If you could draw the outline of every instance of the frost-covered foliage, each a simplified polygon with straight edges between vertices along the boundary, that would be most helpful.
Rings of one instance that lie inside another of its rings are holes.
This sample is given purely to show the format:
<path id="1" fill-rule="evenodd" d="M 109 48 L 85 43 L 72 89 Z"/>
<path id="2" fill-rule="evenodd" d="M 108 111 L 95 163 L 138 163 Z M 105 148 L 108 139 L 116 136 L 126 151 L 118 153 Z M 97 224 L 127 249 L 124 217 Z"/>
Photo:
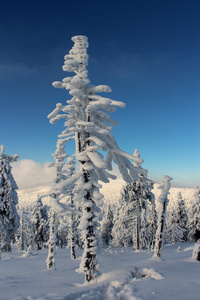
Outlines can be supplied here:
<path id="1" fill-rule="evenodd" d="M 19 217 L 16 208 L 18 201 L 16 190 L 17 186 L 11 173 L 11 168 L 10 164 L 18 160 L 18 155 L 11 156 L 4 153 L 5 148 L 2 144 L 0 152 L 0 243 L 2 243 L 2 247 L 4 251 L 11 251 L 11 241 L 14 240 L 14 237 L 19 225 Z"/>
<path id="2" fill-rule="evenodd" d="M 121 200 L 115 214 L 114 220 L 114 224 L 112 232 L 113 240 L 113 244 L 116 246 L 126 246 L 133 245 L 134 249 L 139 250 L 143 250 L 149 248 L 153 241 L 153 220 L 149 217 L 154 207 L 154 216 L 155 214 L 155 207 L 154 196 L 151 191 L 153 188 L 153 182 L 147 178 L 147 170 L 143 170 L 142 174 L 140 174 L 138 179 L 127 185 L 122 189 L 121 194 Z M 140 172 L 142 169 L 139 164 L 137 166 Z M 151 232 L 151 239 L 150 241 L 149 228 Z M 138 150 L 133 153 L 139 155 Z"/>
<path id="3" fill-rule="evenodd" d="M 103 221 L 102 219 L 100 234 L 101 232 L 101 240 L 103 245 L 109 245 L 112 239 L 113 220 L 113 213 L 109 204 L 106 208 L 105 214 L 103 216 Z"/>
<path id="4" fill-rule="evenodd" d="M 52 124 L 61 119 L 65 119 L 65 129 L 59 136 L 65 142 L 74 139 L 76 148 L 76 158 L 79 162 L 80 170 L 69 179 L 60 183 L 59 188 L 75 182 L 80 178 L 78 199 L 82 202 L 82 216 L 79 227 L 82 233 L 82 237 L 84 241 L 84 251 L 79 271 L 85 273 L 85 280 L 88 282 L 96 278 L 98 272 L 97 261 L 97 252 L 98 220 L 101 212 L 99 206 L 102 206 L 102 196 L 99 191 L 100 185 L 97 181 L 109 182 L 109 178 L 115 178 L 108 172 L 112 170 L 112 160 L 116 163 L 125 181 L 130 182 L 138 177 L 136 169 L 129 160 L 130 159 L 138 163 L 142 163 L 142 159 L 126 153 L 119 148 L 115 139 L 111 132 L 112 126 L 118 125 L 117 121 L 112 120 L 109 114 L 115 111 L 117 107 L 125 107 L 124 103 L 116 101 L 95 94 L 99 93 L 111 91 L 110 87 L 103 85 L 95 86 L 90 84 L 87 68 L 88 62 L 88 57 L 87 50 L 88 46 L 87 37 L 83 36 L 76 36 L 72 38 L 74 45 L 70 51 L 65 57 L 63 70 L 69 72 L 74 72 L 76 76 L 66 77 L 61 81 L 54 81 L 53 86 L 57 88 L 65 88 L 72 97 L 65 105 L 58 103 L 53 111 L 48 117 Z M 106 155 L 105 159 L 99 150 L 106 151 Z"/>
<path id="5" fill-rule="evenodd" d="M 68 155 L 65 151 L 65 141 L 61 140 L 63 139 L 58 139 L 57 142 L 56 147 L 56 151 L 52 155 L 54 158 L 55 162 L 53 163 L 51 163 L 50 167 L 54 167 L 55 176 L 54 181 L 55 184 L 58 183 L 63 180 L 66 179 L 64 168 L 65 163 L 65 159 L 69 156 Z"/>
<path id="6" fill-rule="evenodd" d="M 173 243 L 186 241 L 187 239 L 187 233 L 188 233 L 187 229 L 187 225 L 188 217 L 186 211 L 185 203 L 180 192 L 179 192 L 177 196 L 177 201 L 174 206 L 172 210 L 173 211 L 168 212 L 167 215 L 166 221 L 165 238 L 168 242 Z"/>
<path id="7" fill-rule="evenodd" d="M 168 196 L 170 188 L 171 187 L 170 182 L 172 179 L 171 177 L 164 175 L 166 176 L 163 176 L 161 184 L 159 187 L 159 188 L 161 191 L 161 193 L 158 199 L 158 209 L 157 207 L 158 217 L 157 224 L 156 237 L 154 253 L 155 256 L 160 257 L 161 257 L 162 252 L 163 240 L 164 231 L 166 214 L 167 207 L 168 201 Z"/>
<path id="8" fill-rule="evenodd" d="M 189 241 L 193 242 L 197 242 L 200 238 L 200 189 L 196 186 L 195 188 L 194 199 L 192 203 L 191 202 L 191 207 L 189 212 L 188 227 L 189 232 L 188 237 Z"/>

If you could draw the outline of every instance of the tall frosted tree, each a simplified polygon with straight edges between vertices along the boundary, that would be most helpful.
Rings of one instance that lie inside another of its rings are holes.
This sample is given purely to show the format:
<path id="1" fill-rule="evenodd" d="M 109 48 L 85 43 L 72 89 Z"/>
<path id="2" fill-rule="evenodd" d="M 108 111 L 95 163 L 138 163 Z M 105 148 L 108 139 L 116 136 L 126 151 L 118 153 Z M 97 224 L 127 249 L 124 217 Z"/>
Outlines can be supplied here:
<path id="1" fill-rule="evenodd" d="M 130 163 L 129 159 L 137 161 L 141 163 L 142 159 L 138 158 L 126 153 L 119 148 L 115 139 L 111 132 L 112 126 L 118 125 L 117 121 L 112 120 L 109 114 L 115 111 L 117 107 L 125 107 L 125 103 L 96 95 L 96 93 L 107 92 L 111 92 L 110 86 L 102 85 L 95 86 L 90 84 L 87 68 L 88 62 L 88 57 L 87 50 L 88 46 L 87 37 L 83 36 L 76 36 L 72 38 L 74 45 L 70 51 L 65 57 L 63 70 L 69 72 L 74 72 L 76 76 L 66 77 L 61 81 L 57 81 L 53 83 L 54 87 L 67 89 L 72 98 L 67 101 L 67 105 L 57 104 L 55 109 L 49 116 L 51 124 L 60 119 L 65 119 L 65 123 L 66 129 L 58 136 L 66 141 L 74 139 L 76 151 L 75 155 L 79 163 L 80 171 L 71 177 L 71 181 L 81 179 L 81 187 L 79 191 L 80 199 L 82 203 L 82 216 L 79 227 L 81 228 L 84 245 L 84 250 L 79 271 L 85 273 L 85 281 L 88 282 L 95 279 L 98 273 L 97 258 L 98 230 L 97 232 L 98 221 L 101 211 L 99 207 L 102 203 L 102 196 L 99 191 L 100 185 L 97 181 L 109 182 L 109 178 L 115 178 L 109 172 L 112 168 L 112 161 L 116 162 L 125 181 L 130 182 L 138 176 L 134 166 Z M 99 150 L 106 151 L 106 155 L 105 159 Z"/>
<path id="2" fill-rule="evenodd" d="M 4 153 L 5 151 L 5 147 L 2 144 L 0 154 L 0 240 L 2 244 L 3 251 L 11 251 L 11 242 L 14 238 L 14 236 L 18 228 L 19 224 L 19 217 L 16 208 L 18 201 L 16 190 L 17 189 L 17 185 L 12 175 L 11 170 L 11 163 L 17 161 L 19 157 L 16 155 L 11 156 Z"/>
<path id="3" fill-rule="evenodd" d="M 65 162 L 64 163 L 65 160 L 68 156 L 65 151 L 64 149 L 65 145 L 65 141 L 58 139 L 56 147 L 56 150 L 54 154 L 52 154 L 55 160 L 55 162 L 50 165 L 50 167 L 54 167 L 55 176 L 53 185 L 50 191 L 48 197 L 49 195 L 50 213 L 50 220 L 49 224 L 50 228 L 49 239 L 47 243 L 48 247 L 48 255 L 46 261 L 48 271 L 49 270 L 56 270 L 55 261 L 55 250 L 57 239 L 57 231 L 58 227 L 57 220 L 57 214 L 63 210 L 61 206 L 59 204 L 59 198 L 61 194 L 65 193 L 65 186 L 60 189 L 59 186 L 60 182 L 61 182 L 67 178 L 64 173 L 63 169 Z"/>
<path id="4" fill-rule="evenodd" d="M 73 157 L 67 157 L 69 156 L 65 151 L 65 139 L 58 139 L 55 153 L 53 155 L 55 162 L 50 165 L 54 167 L 55 175 L 54 184 L 50 192 L 51 196 L 53 196 L 59 203 L 61 199 L 68 197 L 69 199 L 68 203 L 68 210 L 70 207 L 70 231 L 69 238 L 71 249 L 71 258 L 74 259 L 76 258 L 75 249 L 75 212 L 76 210 L 74 202 L 74 186 L 73 179 L 71 184 L 64 184 L 60 186 L 60 182 L 66 182 L 66 178 L 70 180 L 73 176 L 75 172 L 75 161 Z M 57 218 L 53 218 L 52 220 L 57 220 Z M 67 207 L 64 208 L 67 209 Z M 52 224 L 52 222 L 49 223 Z M 66 238 L 67 240 L 67 235 Z"/>

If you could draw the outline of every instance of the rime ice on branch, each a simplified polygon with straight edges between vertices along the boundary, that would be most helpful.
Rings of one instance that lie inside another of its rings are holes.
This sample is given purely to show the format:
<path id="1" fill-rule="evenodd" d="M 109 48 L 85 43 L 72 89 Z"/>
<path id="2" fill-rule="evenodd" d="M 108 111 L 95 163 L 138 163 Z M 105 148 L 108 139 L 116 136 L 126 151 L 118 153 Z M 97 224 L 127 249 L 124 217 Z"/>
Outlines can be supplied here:
<path id="1" fill-rule="evenodd" d="M 168 198 L 167 197 L 169 193 L 170 187 L 171 187 L 170 182 L 172 179 L 171 177 L 167 176 L 163 176 L 162 180 L 162 184 L 157 188 L 161 189 L 161 193 L 158 199 L 158 210 L 157 208 L 158 214 L 158 221 L 156 235 L 156 240 L 154 252 L 154 256 L 161 257 L 162 252 L 163 240 L 163 236 L 165 224 L 166 211 L 168 202 Z"/>
<path id="2" fill-rule="evenodd" d="M 12 156 L 4 154 L 5 148 L 2 144 L 0 152 L 0 241 L 3 247 L 3 251 L 11 251 L 11 242 L 14 238 L 14 235 L 19 226 L 19 217 L 17 213 L 16 206 L 18 202 L 17 194 L 15 190 L 18 188 L 11 173 L 11 168 L 10 164 L 18 160 L 19 158 L 17 154 Z"/>
<path id="3" fill-rule="evenodd" d="M 74 72 L 76 76 L 63 78 L 62 82 L 58 81 L 53 82 L 53 86 L 57 88 L 65 88 L 73 98 L 66 101 L 68 105 L 63 105 L 59 102 L 53 111 L 48 117 L 52 124 L 61 119 L 65 119 L 65 130 L 58 136 L 66 142 L 75 138 L 76 152 L 76 157 L 80 166 L 80 176 L 75 175 L 71 177 L 71 181 L 81 178 L 81 186 L 79 193 L 79 198 L 82 202 L 82 209 L 83 213 L 80 224 L 81 229 L 84 242 L 84 251 L 79 271 L 84 272 L 86 283 L 96 278 L 98 272 L 97 263 L 97 228 L 100 212 L 100 208 L 103 196 L 99 192 L 100 185 L 97 181 L 109 182 L 109 178 L 116 178 L 107 171 L 112 171 L 112 161 L 114 161 L 118 166 L 123 178 L 127 183 L 138 178 L 137 170 L 129 160 L 130 159 L 139 164 L 144 161 L 140 158 L 129 154 L 123 151 L 119 148 L 115 139 L 111 132 L 112 127 L 119 124 L 111 118 L 109 113 L 115 112 L 117 107 L 125 107 L 125 103 L 96 95 L 96 93 L 107 92 L 111 92 L 110 86 L 102 85 L 95 86 L 90 84 L 87 68 L 88 62 L 88 57 L 87 50 L 88 46 L 87 37 L 83 36 L 76 36 L 72 38 L 74 45 L 70 51 L 65 57 L 63 70 L 69 72 Z M 99 150 L 105 151 L 106 155 L 105 159 Z"/>

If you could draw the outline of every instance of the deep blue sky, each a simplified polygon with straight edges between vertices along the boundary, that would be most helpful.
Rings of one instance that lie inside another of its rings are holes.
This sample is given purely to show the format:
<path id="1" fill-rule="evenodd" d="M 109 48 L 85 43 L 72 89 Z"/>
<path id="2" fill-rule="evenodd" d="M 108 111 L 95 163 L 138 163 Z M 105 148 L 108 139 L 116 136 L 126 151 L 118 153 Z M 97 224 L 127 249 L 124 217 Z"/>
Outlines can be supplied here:
<path id="1" fill-rule="evenodd" d="M 149 169 L 149 177 L 158 180 L 165 174 L 174 178 L 174 184 L 192 186 L 199 183 L 200 123 L 199 87 L 200 71 L 199 56 L 200 0 L 172 0 L 108 1 L 83 0 L 73 1 L 54 1 L 38 0 L 32 1 L 0 0 L 0 114 L 0 144 L 4 144 L 9 154 L 19 153 L 21 159 L 30 159 L 42 163 L 53 160 L 51 155 L 55 150 L 57 136 L 63 129 L 63 121 L 51 126 L 46 116 L 54 109 L 57 102 L 65 103 L 69 96 L 67 91 L 53 88 L 51 83 L 70 75 L 62 71 L 63 59 L 73 45 L 70 37 L 81 34 L 88 36 L 89 42 L 89 77 L 92 84 L 106 84 L 111 86 L 113 92 L 108 95 L 111 99 L 123 101 L 127 104 L 126 109 L 119 109 L 112 117 L 121 124 L 112 131 L 121 148 L 131 153 L 138 147 L 144 162 L 143 167 Z M 65 148 L 71 155 L 74 151 L 71 144 Z"/>

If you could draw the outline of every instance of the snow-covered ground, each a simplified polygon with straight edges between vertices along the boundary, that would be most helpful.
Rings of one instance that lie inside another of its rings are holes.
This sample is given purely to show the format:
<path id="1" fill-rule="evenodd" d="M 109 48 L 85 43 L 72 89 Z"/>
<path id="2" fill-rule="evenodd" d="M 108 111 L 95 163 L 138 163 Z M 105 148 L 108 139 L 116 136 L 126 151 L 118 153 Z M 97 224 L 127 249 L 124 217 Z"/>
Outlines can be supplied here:
<path id="1" fill-rule="evenodd" d="M 200 262 L 196 261 L 192 258 L 192 254 L 193 244 L 181 244 L 177 245 L 165 245 L 163 251 L 163 261 L 152 260 L 153 253 L 149 251 L 145 252 L 136 252 L 131 248 L 103 248 L 99 256 L 100 269 L 102 273 L 98 279 L 97 283 L 84 285 L 84 275 L 75 272 L 79 265 L 81 259 L 73 260 L 70 259 L 70 253 L 69 249 L 57 249 L 56 260 L 57 271 L 47 271 L 45 262 L 47 255 L 47 249 L 40 250 L 34 256 L 24 257 L 22 253 L 18 253 L 14 246 L 12 253 L 2 253 L 2 259 L 0 262 L 0 299 L 3 300 L 54 300 L 73 300 L 77 299 L 82 300 L 112 300 L 116 299 L 123 300 L 137 300 L 142 299 L 151 300 L 199 300 L 200 290 L 199 277 L 200 279 Z M 80 249 L 78 255 L 82 255 Z"/>
<path id="2" fill-rule="evenodd" d="M 112 300 L 116 299 L 123 300 L 137 300 L 142 299 L 151 300 L 199 300 L 200 290 L 199 277 L 200 279 L 200 262 L 196 261 L 192 258 L 192 254 L 193 244 L 181 244 L 177 245 L 165 245 L 163 252 L 164 261 L 157 261 L 152 259 L 153 253 L 149 251 L 145 252 L 134 252 L 132 248 L 106 248 L 102 249 L 99 255 L 100 268 L 102 275 L 98 278 L 98 282 L 90 285 L 84 285 L 84 275 L 74 272 L 79 267 L 80 259 L 72 261 L 70 258 L 70 251 L 66 249 L 57 249 L 56 262 L 57 271 L 48 271 L 46 268 L 47 249 L 39 250 L 36 255 L 28 257 L 23 257 L 22 253 L 18 253 L 14 246 L 12 253 L 2 253 L 2 259 L 0 262 L 0 300 L 38 300 L 47 299 L 51 300 L 55 299 L 72 300 L 78 299 L 83 300 L 98 300 L 105 299 Z M 51 186 L 46 184 L 18 191 L 19 203 L 20 206 L 32 206 L 36 200 L 38 195 L 46 194 Z M 102 186 L 101 192 L 104 196 L 104 201 L 116 206 L 120 198 L 120 192 L 121 188 L 124 184 L 124 180 L 118 180 Z M 188 206 L 193 198 L 194 190 L 190 189 L 171 188 L 169 198 L 169 207 L 177 198 L 177 193 L 181 192 L 183 198 Z M 154 193 L 157 199 L 160 192 L 155 184 Z M 44 204 L 48 202 L 48 198 L 43 199 Z M 81 258 L 81 249 L 78 254 Z"/>

